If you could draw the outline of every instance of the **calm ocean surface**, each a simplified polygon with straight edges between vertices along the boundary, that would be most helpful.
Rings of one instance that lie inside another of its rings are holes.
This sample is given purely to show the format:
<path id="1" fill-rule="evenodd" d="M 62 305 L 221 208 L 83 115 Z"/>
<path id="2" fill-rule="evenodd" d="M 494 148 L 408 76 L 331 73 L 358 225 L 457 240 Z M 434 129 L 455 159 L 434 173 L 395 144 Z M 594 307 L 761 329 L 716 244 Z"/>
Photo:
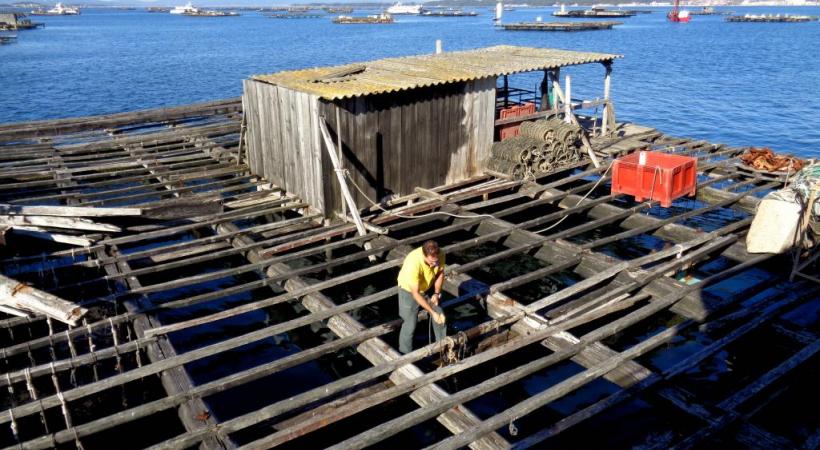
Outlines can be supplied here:
<path id="1" fill-rule="evenodd" d="M 241 95 L 241 81 L 251 75 L 282 70 L 433 52 L 436 39 L 442 39 L 445 51 L 504 44 L 618 53 L 625 57 L 615 62 L 612 86 L 618 119 L 653 126 L 672 134 L 738 145 L 764 145 L 810 157 L 820 157 L 820 23 L 776 24 L 725 23 L 721 16 L 695 16 L 690 24 L 673 24 L 665 21 L 665 7 L 652 13 L 622 20 L 624 24 L 612 30 L 571 33 L 507 32 L 494 29 L 488 8 L 473 18 L 398 17 L 396 25 L 345 26 L 332 24 L 329 19 L 271 20 L 255 12 L 243 12 L 241 17 L 207 18 L 183 17 L 139 11 L 88 9 L 79 17 L 32 17 L 47 24 L 45 29 L 19 32 L 17 43 L 0 47 L 0 123 L 109 113 L 198 102 Z M 564 70 L 572 76 L 573 98 L 602 96 L 602 66 Z M 737 13 L 782 13 L 820 15 L 820 7 L 795 8 L 731 8 Z M 522 9 L 505 13 L 505 22 L 551 18 L 552 9 Z M 516 80 L 525 87 L 536 86 L 536 77 L 520 77 Z"/>

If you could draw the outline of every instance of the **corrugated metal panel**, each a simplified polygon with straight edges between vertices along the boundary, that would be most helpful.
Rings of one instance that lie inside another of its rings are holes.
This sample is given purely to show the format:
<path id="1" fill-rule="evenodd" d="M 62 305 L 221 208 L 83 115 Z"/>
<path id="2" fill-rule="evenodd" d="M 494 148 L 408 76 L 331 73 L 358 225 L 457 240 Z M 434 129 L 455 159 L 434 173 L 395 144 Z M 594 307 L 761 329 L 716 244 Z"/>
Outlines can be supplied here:
<path id="1" fill-rule="evenodd" d="M 269 75 L 256 75 L 253 79 L 316 95 L 327 100 L 333 100 L 385 93 L 443 84 L 467 81 L 516 73 L 556 68 L 574 65 L 610 61 L 623 56 L 611 54 L 581 52 L 553 49 L 507 46 L 497 46 L 477 50 L 387 59 L 355 64 L 281 72 Z M 347 76 L 337 76 L 346 72 L 352 72 Z"/>

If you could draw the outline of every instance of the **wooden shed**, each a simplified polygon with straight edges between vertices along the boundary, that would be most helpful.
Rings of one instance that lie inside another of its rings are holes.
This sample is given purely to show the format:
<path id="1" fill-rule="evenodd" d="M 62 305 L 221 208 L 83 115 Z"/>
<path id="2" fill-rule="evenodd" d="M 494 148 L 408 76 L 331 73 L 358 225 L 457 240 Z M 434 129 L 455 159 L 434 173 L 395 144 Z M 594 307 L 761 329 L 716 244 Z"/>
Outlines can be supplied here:
<path id="1" fill-rule="evenodd" d="M 536 48 L 499 46 L 474 50 L 389 59 L 331 67 L 317 68 L 254 76 L 244 82 L 243 105 L 246 123 L 247 160 L 252 171 L 295 194 L 329 217 L 343 208 L 343 201 L 319 122 L 324 123 L 338 152 L 341 167 L 349 176 L 353 198 L 359 208 L 392 194 L 403 196 L 417 187 L 430 187 L 463 180 L 479 173 L 492 145 L 496 113 L 496 87 L 498 77 L 524 72 L 557 70 L 561 67 L 598 62 L 608 65 L 617 55 Z"/>

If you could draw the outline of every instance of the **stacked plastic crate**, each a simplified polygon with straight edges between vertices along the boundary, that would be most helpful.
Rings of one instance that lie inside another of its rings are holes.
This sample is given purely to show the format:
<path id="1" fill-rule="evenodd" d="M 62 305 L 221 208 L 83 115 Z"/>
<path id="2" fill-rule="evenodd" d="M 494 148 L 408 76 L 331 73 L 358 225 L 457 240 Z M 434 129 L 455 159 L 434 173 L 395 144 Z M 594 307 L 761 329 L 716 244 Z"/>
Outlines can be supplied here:
<path id="1" fill-rule="evenodd" d="M 500 109 L 499 119 L 505 119 L 530 115 L 536 113 L 536 107 L 534 103 L 523 103 Z M 508 138 L 519 135 L 520 122 L 515 122 L 498 126 L 499 136 L 499 140 L 502 141 Z"/>

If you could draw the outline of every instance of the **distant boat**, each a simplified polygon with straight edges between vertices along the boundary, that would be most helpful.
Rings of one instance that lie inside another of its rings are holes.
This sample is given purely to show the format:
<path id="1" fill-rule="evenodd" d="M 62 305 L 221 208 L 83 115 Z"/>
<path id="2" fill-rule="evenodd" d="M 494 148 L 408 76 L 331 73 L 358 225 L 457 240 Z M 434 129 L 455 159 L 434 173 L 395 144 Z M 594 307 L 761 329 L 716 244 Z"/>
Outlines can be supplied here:
<path id="1" fill-rule="evenodd" d="M 194 7 L 190 1 L 186 5 L 182 6 L 177 6 L 171 10 L 170 9 L 170 14 L 196 14 L 200 12 L 199 8 Z"/>
<path id="2" fill-rule="evenodd" d="M 418 15 L 422 13 L 422 5 L 404 5 L 397 1 L 397 3 L 388 8 L 385 12 L 391 15 Z"/>
<path id="3" fill-rule="evenodd" d="M 47 10 L 38 9 L 31 12 L 31 15 L 80 15 L 80 9 L 76 7 L 67 7 L 61 3 L 57 3 L 54 8 Z"/>
<path id="4" fill-rule="evenodd" d="M 170 14 L 174 14 L 201 17 L 216 17 L 239 16 L 239 14 L 235 12 L 230 12 L 200 9 L 193 6 L 191 2 L 189 2 L 184 6 L 178 6 L 171 10 L 170 9 Z"/>

